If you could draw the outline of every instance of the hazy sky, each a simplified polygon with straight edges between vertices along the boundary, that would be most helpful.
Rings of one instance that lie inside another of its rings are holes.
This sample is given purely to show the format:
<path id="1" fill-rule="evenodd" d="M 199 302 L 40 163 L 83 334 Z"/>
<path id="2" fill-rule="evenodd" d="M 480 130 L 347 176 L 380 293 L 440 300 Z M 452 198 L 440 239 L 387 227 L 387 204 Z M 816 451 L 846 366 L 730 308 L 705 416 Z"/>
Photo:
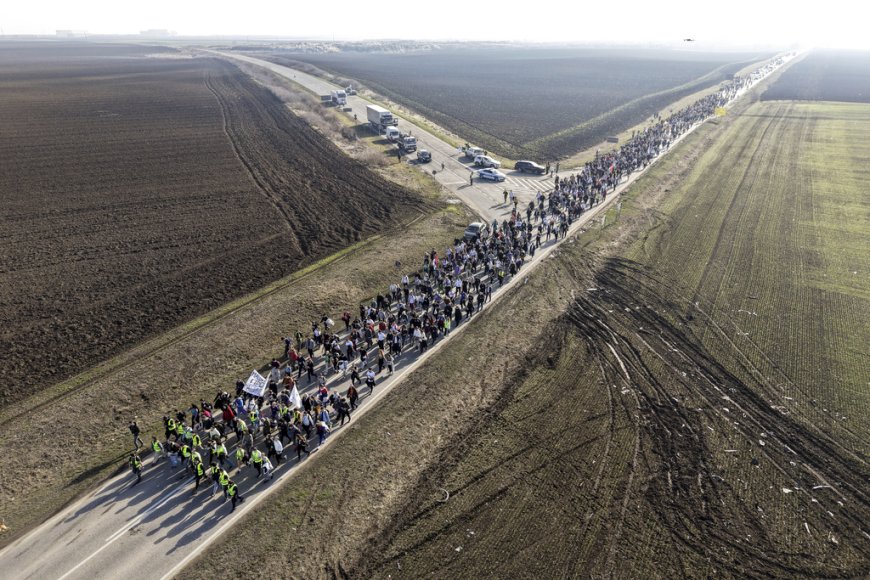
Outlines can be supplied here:
<path id="1" fill-rule="evenodd" d="M 697 39 L 696 48 L 730 45 L 821 46 L 870 49 L 870 38 L 864 16 L 855 12 L 855 0 L 831 0 L 813 4 L 792 0 L 730 0 L 722 3 L 699 0 L 610 0 L 591 2 L 587 0 L 505 0 L 492 2 L 468 0 L 405 0 L 398 2 L 379 2 L 375 0 L 253 0 L 230 2 L 223 0 L 144 0 L 129 2 L 114 0 L 15 0 L 0 6 L 0 27 L 4 34 L 53 34 L 58 29 L 84 30 L 96 34 L 136 34 L 145 29 L 168 29 L 182 35 L 280 36 L 346 40 L 378 38 L 600 42 L 654 42 L 679 44 L 685 36 Z M 814 11 L 802 9 L 812 4 Z"/>

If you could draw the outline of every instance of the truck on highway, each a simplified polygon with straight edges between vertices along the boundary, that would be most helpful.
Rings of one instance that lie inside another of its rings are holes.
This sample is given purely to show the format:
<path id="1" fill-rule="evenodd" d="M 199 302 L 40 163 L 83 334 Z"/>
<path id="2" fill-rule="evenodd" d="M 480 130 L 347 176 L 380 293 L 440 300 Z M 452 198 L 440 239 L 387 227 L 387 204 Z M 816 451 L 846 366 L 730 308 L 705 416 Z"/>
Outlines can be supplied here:
<path id="1" fill-rule="evenodd" d="M 343 106 L 347 104 L 347 95 L 345 90 L 341 89 L 337 90 L 333 90 L 330 92 L 332 104 L 338 106 Z"/>
<path id="2" fill-rule="evenodd" d="M 401 134 L 397 142 L 400 150 L 406 153 L 414 152 L 417 148 L 417 144 L 416 137 L 409 135 Z"/>
<path id="3" fill-rule="evenodd" d="M 385 131 L 387 127 L 395 126 L 398 124 L 398 120 L 389 110 L 377 105 L 367 105 L 366 109 L 367 113 L 367 119 L 372 129 L 379 133 Z"/>

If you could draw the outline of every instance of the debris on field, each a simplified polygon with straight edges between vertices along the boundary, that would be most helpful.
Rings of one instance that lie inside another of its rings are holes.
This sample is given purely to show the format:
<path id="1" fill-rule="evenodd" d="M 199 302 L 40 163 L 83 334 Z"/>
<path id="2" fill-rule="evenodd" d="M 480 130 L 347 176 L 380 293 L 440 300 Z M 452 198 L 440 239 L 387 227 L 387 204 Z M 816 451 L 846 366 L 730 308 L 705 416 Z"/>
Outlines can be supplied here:
<path id="1" fill-rule="evenodd" d="M 455 548 L 456 553 L 457 552 L 461 552 L 462 548 L 462 546 L 459 546 Z"/>
<path id="2" fill-rule="evenodd" d="M 804 526 L 808 534 L 809 535 L 811 536 L 810 528 L 806 522 L 804 522 Z"/>
<path id="3" fill-rule="evenodd" d="M 782 488 L 782 492 L 786 494 L 794 493 L 793 492 L 793 490 L 788 488 Z"/>

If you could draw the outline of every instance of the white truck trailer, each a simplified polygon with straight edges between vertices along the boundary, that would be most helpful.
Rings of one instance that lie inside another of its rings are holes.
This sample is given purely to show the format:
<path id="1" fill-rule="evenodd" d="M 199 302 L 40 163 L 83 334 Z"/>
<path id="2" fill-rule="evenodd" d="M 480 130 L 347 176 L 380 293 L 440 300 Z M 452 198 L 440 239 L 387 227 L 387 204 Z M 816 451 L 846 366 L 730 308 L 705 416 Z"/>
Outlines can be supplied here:
<path id="1" fill-rule="evenodd" d="M 385 131 L 387 127 L 396 126 L 399 120 L 386 109 L 377 105 L 367 105 L 366 109 L 367 113 L 367 119 L 373 131 L 374 131 L 380 134 Z"/>

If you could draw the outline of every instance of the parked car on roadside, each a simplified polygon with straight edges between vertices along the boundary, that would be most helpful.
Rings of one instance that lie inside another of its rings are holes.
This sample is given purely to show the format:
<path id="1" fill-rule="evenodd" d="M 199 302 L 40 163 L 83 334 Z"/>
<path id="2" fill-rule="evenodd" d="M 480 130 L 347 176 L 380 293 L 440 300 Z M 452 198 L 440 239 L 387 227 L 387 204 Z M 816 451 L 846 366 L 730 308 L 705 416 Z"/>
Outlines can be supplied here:
<path id="1" fill-rule="evenodd" d="M 429 163 L 432 159 L 431 153 L 428 151 L 423 149 L 419 149 L 417 153 L 417 160 L 422 163 Z"/>
<path id="2" fill-rule="evenodd" d="M 505 181 L 506 175 L 497 170 L 493 168 L 486 168 L 478 171 L 477 173 L 479 178 L 486 179 L 499 182 L 501 181 Z"/>
<path id="3" fill-rule="evenodd" d="M 546 171 L 545 167 L 538 164 L 532 161 L 526 160 L 521 160 L 516 162 L 514 169 L 524 173 L 527 172 L 531 173 L 544 174 Z"/>
<path id="4" fill-rule="evenodd" d="M 484 155 L 485 151 L 478 147 L 469 147 L 464 150 L 464 155 L 469 158 L 473 159 L 480 155 Z"/>
<path id="5" fill-rule="evenodd" d="M 472 222 L 465 231 L 463 238 L 467 241 L 474 241 L 478 239 L 486 239 L 489 234 L 489 227 L 486 223 L 480 222 Z"/>
<path id="6" fill-rule="evenodd" d="M 474 158 L 474 165 L 480 167 L 491 167 L 497 169 L 501 167 L 501 162 L 496 160 L 489 156 L 485 155 L 479 155 Z"/>

